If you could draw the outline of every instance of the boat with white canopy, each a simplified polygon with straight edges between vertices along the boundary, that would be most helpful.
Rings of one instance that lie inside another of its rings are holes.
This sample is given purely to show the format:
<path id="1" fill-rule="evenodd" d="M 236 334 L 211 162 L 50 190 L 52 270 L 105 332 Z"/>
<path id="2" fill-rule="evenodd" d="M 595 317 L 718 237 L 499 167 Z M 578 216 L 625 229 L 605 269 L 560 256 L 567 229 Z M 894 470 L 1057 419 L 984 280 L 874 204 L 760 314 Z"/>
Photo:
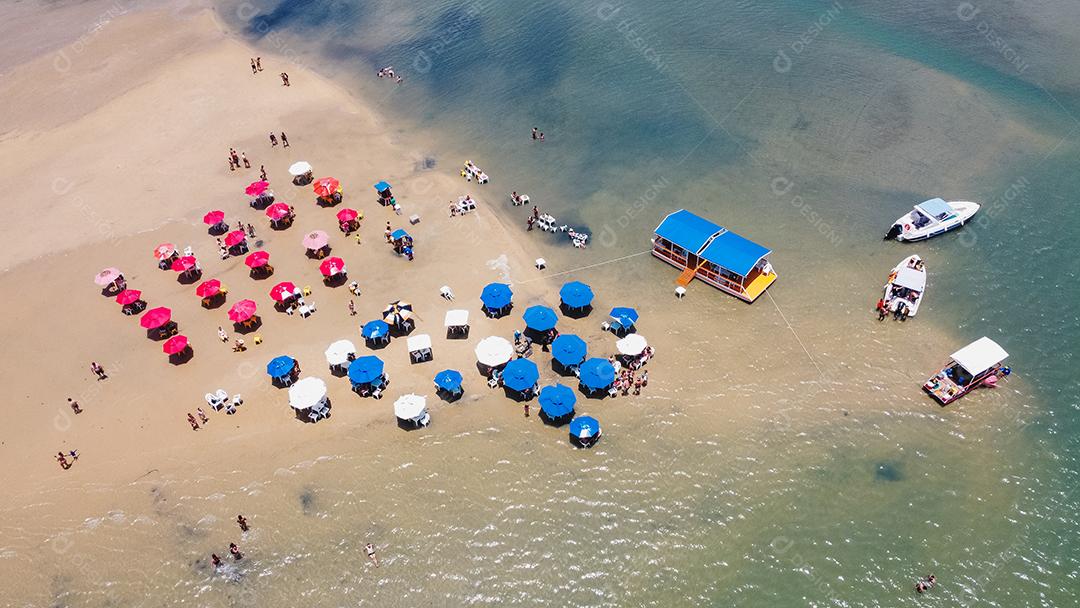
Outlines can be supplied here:
<path id="1" fill-rule="evenodd" d="M 963 226 L 981 208 L 978 203 L 966 201 L 946 201 L 940 198 L 934 198 L 915 205 L 912 211 L 898 219 L 885 235 L 884 240 L 893 239 L 906 242 L 924 240 Z"/>
<path id="2" fill-rule="evenodd" d="M 912 255 L 901 262 L 893 268 L 885 285 L 882 300 L 883 312 L 892 314 L 897 318 L 904 319 L 916 315 L 925 292 L 927 275 L 925 264 L 918 255 Z"/>
<path id="3" fill-rule="evenodd" d="M 995 386 L 999 378 L 1008 376 L 1011 372 L 1011 368 L 1000 365 L 1009 355 L 1002 347 L 988 337 L 983 337 L 952 354 L 950 361 L 924 384 L 923 388 L 943 405 L 953 402 L 979 386 Z"/>

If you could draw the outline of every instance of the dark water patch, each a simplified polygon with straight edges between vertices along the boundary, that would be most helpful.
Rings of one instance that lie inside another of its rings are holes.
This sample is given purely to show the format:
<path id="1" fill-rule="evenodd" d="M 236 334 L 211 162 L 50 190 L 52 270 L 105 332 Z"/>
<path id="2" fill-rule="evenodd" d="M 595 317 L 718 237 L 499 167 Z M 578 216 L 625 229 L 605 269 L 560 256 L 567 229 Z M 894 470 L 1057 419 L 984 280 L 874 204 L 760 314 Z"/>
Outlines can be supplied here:
<path id="1" fill-rule="evenodd" d="M 305 516 L 312 516 L 316 511 L 316 495 L 313 489 L 304 489 L 298 496 L 302 511 Z"/>
<path id="2" fill-rule="evenodd" d="M 894 461 L 882 461 L 876 465 L 874 474 L 875 480 L 880 481 L 895 482 L 903 480 L 905 476 L 901 469 L 901 463 Z"/>
<path id="3" fill-rule="evenodd" d="M 355 27 L 363 21 L 362 5 L 358 3 L 332 2 L 323 2 L 315 0 L 282 0 L 275 3 L 258 3 L 244 2 L 236 6 L 236 16 L 243 22 L 243 32 L 250 37 L 261 38 L 278 29 L 291 29 L 303 33 L 317 30 L 320 36 L 332 35 L 336 31 L 343 31 L 347 28 Z M 259 4 L 267 8 L 259 8 Z"/>

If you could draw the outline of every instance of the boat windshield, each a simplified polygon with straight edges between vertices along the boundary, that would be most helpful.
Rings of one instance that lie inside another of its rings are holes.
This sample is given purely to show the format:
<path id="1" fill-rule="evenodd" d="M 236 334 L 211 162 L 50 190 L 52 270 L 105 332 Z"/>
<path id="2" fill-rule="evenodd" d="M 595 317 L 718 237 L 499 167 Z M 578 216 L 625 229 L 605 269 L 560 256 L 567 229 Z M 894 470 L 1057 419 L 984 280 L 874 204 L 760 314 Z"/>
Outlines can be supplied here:
<path id="1" fill-rule="evenodd" d="M 930 218 L 917 209 L 915 209 L 911 214 L 912 222 L 915 228 L 922 228 L 930 224 L 931 220 Z"/>
<path id="2" fill-rule="evenodd" d="M 946 370 L 946 375 L 952 379 L 954 383 L 960 386 L 967 386 L 972 381 L 973 377 L 968 371 L 958 364 L 954 364 Z"/>

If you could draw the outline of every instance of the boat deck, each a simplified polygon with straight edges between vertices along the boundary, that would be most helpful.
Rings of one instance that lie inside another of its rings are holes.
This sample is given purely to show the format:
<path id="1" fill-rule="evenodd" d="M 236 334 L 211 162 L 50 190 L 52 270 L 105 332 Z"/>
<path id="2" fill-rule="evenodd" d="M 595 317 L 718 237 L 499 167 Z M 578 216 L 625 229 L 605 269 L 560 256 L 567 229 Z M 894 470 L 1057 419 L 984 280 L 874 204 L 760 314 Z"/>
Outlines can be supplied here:
<path id="1" fill-rule="evenodd" d="M 946 404 L 961 396 L 965 393 L 964 389 L 948 378 L 935 377 L 927 381 L 923 388 L 942 404 Z"/>
<path id="2" fill-rule="evenodd" d="M 766 274 L 759 273 L 745 284 L 745 293 L 747 298 L 752 302 L 759 296 L 777 279 L 776 273 Z"/>

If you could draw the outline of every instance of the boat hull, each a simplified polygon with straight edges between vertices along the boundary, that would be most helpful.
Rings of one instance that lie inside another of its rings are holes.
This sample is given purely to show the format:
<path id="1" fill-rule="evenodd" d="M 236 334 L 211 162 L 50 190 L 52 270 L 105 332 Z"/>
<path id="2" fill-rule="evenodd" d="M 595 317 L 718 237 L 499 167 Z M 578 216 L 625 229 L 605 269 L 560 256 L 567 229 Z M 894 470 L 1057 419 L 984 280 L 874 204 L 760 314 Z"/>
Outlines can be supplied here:
<path id="1" fill-rule="evenodd" d="M 891 294 L 895 278 L 901 269 L 907 267 L 911 267 L 914 263 L 922 261 L 919 255 L 913 255 L 906 258 L 893 268 L 888 280 L 884 286 L 882 298 L 885 304 L 887 310 L 892 310 L 893 301 L 898 298 Z M 925 288 L 914 300 L 907 298 L 901 299 L 904 303 L 908 311 L 908 317 L 915 317 L 925 293 Z M 924 264 L 920 272 L 926 277 L 926 269 Z"/>
<path id="2" fill-rule="evenodd" d="M 928 239 L 962 227 L 979 211 L 980 204 L 968 201 L 949 201 L 949 205 L 956 211 L 956 215 L 943 221 L 933 223 L 922 228 L 914 228 L 912 218 L 913 212 L 899 218 L 894 224 L 894 229 L 899 226 L 899 230 L 894 239 L 903 242 L 916 242 Z"/>

